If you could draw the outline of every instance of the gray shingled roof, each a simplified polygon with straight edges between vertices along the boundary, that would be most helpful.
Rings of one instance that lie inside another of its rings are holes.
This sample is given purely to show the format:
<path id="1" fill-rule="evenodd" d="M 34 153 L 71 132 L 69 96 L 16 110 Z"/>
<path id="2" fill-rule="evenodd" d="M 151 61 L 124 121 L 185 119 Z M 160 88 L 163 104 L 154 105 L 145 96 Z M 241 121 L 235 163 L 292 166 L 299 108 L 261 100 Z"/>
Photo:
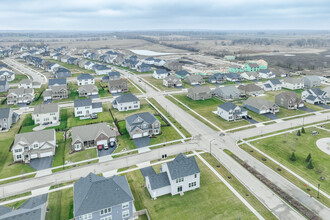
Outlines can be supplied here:
<path id="1" fill-rule="evenodd" d="M 314 91 L 312 92 L 318 96 L 322 96 L 324 92 L 324 91 L 319 88 L 312 88 L 309 90 Z"/>
<path id="2" fill-rule="evenodd" d="M 170 185 L 170 182 L 168 177 L 167 172 L 161 172 L 163 173 L 156 174 L 149 176 L 148 176 L 150 183 L 151 189 L 153 190 L 168 186 Z"/>
<path id="3" fill-rule="evenodd" d="M 0 85 L 3 86 L 7 84 L 8 82 L 5 80 L 0 80 Z"/>
<path id="4" fill-rule="evenodd" d="M 23 133 L 16 134 L 15 136 L 14 147 L 18 142 L 22 141 L 29 144 L 30 145 L 34 143 L 35 141 L 40 142 L 42 142 L 53 141 L 55 137 L 55 129 L 51 129 L 47 130 L 44 130 L 31 132 Z"/>
<path id="5" fill-rule="evenodd" d="M 211 91 L 211 89 L 207 86 L 195 86 L 197 87 L 192 87 L 188 89 L 188 94 L 189 92 L 196 93 L 210 93 Z"/>
<path id="6" fill-rule="evenodd" d="M 188 71 L 184 70 L 180 70 L 182 71 L 176 71 L 175 74 L 180 76 L 184 76 L 191 75 Z"/>
<path id="7" fill-rule="evenodd" d="M 93 109 L 96 108 L 103 108 L 102 102 L 95 102 L 97 103 L 92 103 L 92 107 Z"/>
<path id="8" fill-rule="evenodd" d="M 98 87 L 96 85 L 92 84 L 85 84 L 87 85 L 82 85 L 78 88 L 78 92 L 85 91 L 88 93 L 90 93 L 94 91 L 94 90 L 97 91 L 98 91 Z"/>
<path id="9" fill-rule="evenodd" d="M 79 216 L 106 208 L 121 204 L 127 202 L 133 201 L 133 196 L 130 189 L 129 185 L 125 176 L 115 176 L 108 178 L 103 177 L 90 173 L 87 177 L 79 179 L 74 185 L 74 215 L 75 217 Z"/>
<path id="10" fill-rule="evenodd" d="M 136 96 L 131 93 L 126 93 L 128 94 L 123 94 L 115 99 L 115 102 L 119 103 L 123 103 L 132 102 L 139 101 L 139 100 Z"/>
<path id="11" fill-rule="evenodd" d="M 75 99 L 74 102 L 74 106 L 75 108 L 77 107 L 90 106 L 92 105 L 92 101 L 89 97 L 88 99 Z"/>
<path id="12" fill-rule="evenodd" d="M 0 108 L 0 118 L 9 118 L 10 108 Z"/>
<path id="13" fill-rule="evenodd" d="M 67 82 L 66 78 L 60 78 L 58 79 L 49 79 L 48 84 L 50 86 L 52 86 L 56 84 L 61 85 L 66 85 L 67 83 Z"/>
<path id="14" fill-rule="evenodd" d="M 158 121 L 158 119 L 152 114 L 148 112 L 142 112 L 144 113 L 139 113 L 129 116 L 125 118 L 127 124 L 128 123 L 131 127 L 133 124 L 133 123 L 138 117 L 150 124 L 152 124 L 156 121 Z M 140 122 L 139 124 L 141 124 Z"/>
<path id="15" fill-rule="evenodd" d="M 281 83 L 279 79 L 271 79 L 270 82 L 274 85 L 280 85 Z"/>
<path id="16" fill-rule="evenodd" d="M 256 98 L 250 97 L 250 99 L 249 97 L 246 101 L 242 102 L 248 105 L 256 108 L 259 109 L 263 106 L 267 106 L 265 107 L 270 108 L 274 105 L 274 103 L 267 100 L 263 98 Z"/>
<path id="17" fill-rule="evenodd" d="M 302 79 L 300 78 L 290 77 L 291 78 L 286 78 L 282 81 L 292 84 L 295 84 L 302 83 Z"/>
<path id="18" fill-rule="evenodd" d="M 158 69 L 154 71 L 156 72 L 154 73 L 159 74 L 167 74 L 168 73 L 166 69 Z"/>
<path id="19" fill-rule="evenodd" d="M 111 71 L 113 72 L 109 72 L 108 75 L 110 77 L 116 76 L 120 76 L 120 73 L 116 71 Z"/>
<path id="20" fill-rule="evenodd" d="M 108 124 L 104 122 L 102 123 L 90 124 L 86 125 L 73 127 L 71 133 L 72 139 L 72 143 L 76 142 L 78 140 L 83 142 L 93 140 L 102 133 L 105 135 L 107 135 L 109 137 L 116 137 L 116 132 L 107 125 Z"/>
<path id="21" fill-rule="evenodd" d="M 238 89 L 243 91 L 246 92 L 260 91 L 263 90 L 262 88 L 254 84 L 249 84 L 245 85 L 240 85 L 238 88 Z"/>
<path id="22" fill-rule="evenodd" d="M 48 113 L 57 112 L 59 111 L 59 107 L 58 103 L 48 103 L 50 104 L 45 104 L 37 105 L 34 107 L 34 111 L 33 114 L 43 114 Z"/>
<path id="23" fill-rule="evenodd" d="M 188 157 L 185 155 L 181 153 L 172 161 L 167 163 L 167 164 L 171 177 L 172 180 L 179 178 L 189 176 L 198 173 L 200 173 L 200 171 L 196 161 L 194 157 Z"/>
<path id="24" fill-rule="evenodd" d="M 77 80 L 92 79 L 93 79 L 95 78 L 91 75 L 87 73 L 84 73 L 80 75 L 77 77 Z"/>
<path id="25" fill-rule="evenodd" d="M 225 102 L 227 103 L 224 103 L 218 106 L 219 108 L 223 109 L 228 112 L 228 111 L 233 110 L 238 106 L 230 102 Z M 245 109 L 240 108 L 243 110 Z"/>

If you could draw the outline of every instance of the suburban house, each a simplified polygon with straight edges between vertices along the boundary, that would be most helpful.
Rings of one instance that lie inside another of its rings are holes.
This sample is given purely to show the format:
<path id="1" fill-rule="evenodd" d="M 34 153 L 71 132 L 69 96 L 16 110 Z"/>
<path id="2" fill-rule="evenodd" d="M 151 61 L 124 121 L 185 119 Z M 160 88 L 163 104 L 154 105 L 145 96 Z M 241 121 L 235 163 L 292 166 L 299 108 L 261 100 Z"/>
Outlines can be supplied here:
<path id="1" fill-rule="evenodd" d="M 301 78 L 297 78 L 292 77 L 288 78 L 283 79 L 282 83 L 282 87 L 287 89 L 294 90 L 299 89 L 303 89 L 304 87 L 304 83 L 302 79 Z"/>
<path id="2" fill-rule="evenodd" d="M 302 92 L 301 99 L 306 102 L 312 104 L 325 104 L 329 102 L 329 98 L 328 93 L 324 91 L 319 88 L 313 88 L 306 90 Z"/>
<path id="3" fill-rule="evenodd" d="M 34 99 L 35 97 L 34 93 L 34 89 L 30 88 L 26 89 L 22 88 L 17 88 L 15 89 L 9 89 L 7 97 L 7 104 L 9 105 L 14 104 L 12 105 L 19 104 L 23 104 L 23 103 L 27 104 L 31 103 Z"/>
<path id="4" fill-rule="evenodd" d="M 177 60 L 171 60 L 167 61 L 164 65 L 164 67 L 173 71 L 178 71 L 182 70 L 182 64 Z"/>
<path id="5" fill-rule="evenodd" d="M 151 68 L 148 64 L 142 63 L 139 65 L 137 65 L 137 71 L 140 72 L 150 72 L 151 70 Z"/>
<path id="6" fill-rule="evenodd" d="M 41 88 L 41 83 L 39 82 L 33 81 L 30 79 L 22 79 L 19 83 L 18 87 L 21 88 L 26 88 L 24 89 L 31 88 Z"/>
<path id="7" fill-rule="evenodd" d="M 187 76 L 184 80 L 184 82 L 185 82 L 191 85 L 201 85 L 205 83 L 204 78 L 203 80 L 202 76 L 198 75 L 191 75 Z"/>
<path id="8" fill-rule="evenodd" d="M 260 76 L 259 78 L 259 73 L 254 71 L 250 71 L 252 72 L 245 72 L 241 73 L 241 77 L 247 80 L 259 80 Z"/>
<path id="9" fill-rule="evenodd" d="M 60 114 L 59 107 L 58 103 L 48 103 L 50 104 L 45 104 L 37 105 L 34 107 L 34 111 L 32 115 L 32 119 L 33 119 L 35 124 L 55 124 L 59 122 L 60 118 Z"/>
<path id="10" fill-rule="evenodd" d="M 116 133 L 107 123 L 103 122 L 104 123 L 91 124 L 73 127 L 72 127 L 71 131 L 72 143 L 72 151 L 77 151 L 86 149 L 88 147 L 92 147 L 101 145 L 106 146 L 108 146 L 111 142 L 114 143 L 116 142 Z"/>
<path id="11" fill-rule="evenodd" d="M 241 75 L 240 75 L 236 73 L 227 73 L 225 74 L 226 78 L 227 81 L 236 82 L 242 81 L 242 79 Z"/>
<path id="12" fill-rule="evenodd" d="M 15 209 L 12 207 L 8 207 L 0 206 L 0 219 L 3 220 L 45 220 L 46 216 L 47 208 L 47 198 L 48 194 L 45 194 L 41 195 L 30 198 L 22 204 L 19 208 Z"/>
<path id="13" fill-rule="evenodd" d="M 94 65 L 96 64 L 92 63 L 94 62 L 89 61 L 85 62 L 84 67 L 84 68 L 88 70 L 92 70 Z"/>
<path id="14" fill-rule="evenodd" d="M 56 134 L 55 129 L 48 129 L 50 130 L 45 130 L 16 134 L 15 137 L 14 143 L 12 147 L 13 157 L 14 161 L 17 162 L 21 161 L 25 163 L 29 163 L 31 159 L 47 157 L 55 155 L 56 143 Z"/>
<path id="15" fill-rule="evenodd" d="M 0 80 L 0 92 L 5 92 L 9 90 L 9 84 L 7 80 Z"/>
<path id="16" fill-rule="evenodd" d="M 48 88 L 51 88 L 53 86 L 65 85 L 66 87 L 67 83 L 67 79 L 65 78 L 61 78 L 59 79 L 49 79 L 48 82 Z"/>
<path id="17" fill-rule="evenodd" d="M 330 86 L 328 86 L 324 88 L 321 89 L 324 91 L 329 94 L 330 94 Z"/>
<path id="18" fill-rule="evenodd" d="M 3 130 L 9 130 L 11 128 L 12 124 L 17 122 L 18 121 L 20 116 L 16 113 L 10 108 L 0 108 L 0 131 Z"/>
<path id="19" fill-rule="evenodd" d="M 264 90 L 260 87 L 255 84 L 247 84 L 245 85 L 239 85 L 238 88 L 239 92 L 240 90 L 241 95 L 247 96 L 250 95 L 256 96 L 264 93 Z"/>
<path id="20" fill-rule="evenodd" d="M 244 72 L 244 70 L 241 66 L 237 65 L 231 65 L 230 67 L 229 65 L 229 70 L 227 70 L 231 73 L 239 73 Z"/>
<path id="21" fill-rule="evenodd" d="M 247 110 L 230 102 L 227 102 L 222 104 L 217 107 L 217 115 L 228 121 L 233 121 L 241 119 L 246 117 L 248 114 Z"/>
<path id="22" fill-rule="evenodd" d="M 191 75 L 188 71 L 184 70 L 179 70 L 181 71 L 177 71 L 173 74 L 176 76 L 181 79 L 185 79 L 187 76 Z"/>
<path id="23" fill-rule="evenodd" d="M 109 73 L 110 71 L 111 73 L 111 68 L 108 67 L 104 65 L 96 65 L 93 67 L 97 75 L 104 75 Z"/>
<path id="24" fill-rule="evenodd" d="M 176 76 L 172 75 L 168 76 L 163 79 L 163 85 L 167 87 L 182 87 L 182 83 L 181 79 Z"/>
<path id="25" fill-rule="evenodd" d="M 274 78 L 277 76 L 269 70 L 267 69 L 263 69 L 265 70 L 261 70 L 259 73 L 259 77 L 263 79 L 269 79 Z"/>
<path id="26" fill-rule="evenodd" d="M 133 219 L 133 201 L 134 199 L 127 180 L 125 176 L 117 176 L 117 175 L 107 178 L 91 173 L 84 177 L 80 178 L 77 182 L 74 183 L 73 190 L 73 214 L 75 219 L 80 220 L 124 220 Z"/>
<path id="27" fill-rule="evenodd" d="M 5 80 L 9 81 L 9 82 L 14 80 L 15 78 L 15 73 L 14 73 L 10 71 L 4 70 L 5 71 L 0 71 L 0 80 Z"/>
<path id="28" fill-rule="evenodd" d="M 85 73 L 82 74 L 77 77 L 77 82 L 78 86 L 84 85 L 88 85 L 90 84 L 94 85 L 95 84 L 95 80 L 93 76 L 89 74 Z"/>
<path id="29" fill-rule="evenodd" d="M 70 77 L 72 76 L 71 71 L 65 68 L 61 67 L 60 67 L 56 69 L 54 73 L 57 79 L 58 78 L 63 78 Z"/>
<path id="30" fill-rule="evenodd" d="M 196 87 L 192 87 L 188 89 L 188 91 L 187 96 L 193 100 L 203 100 L 212 98 L 212 95 L 210 87 L 206 86 L 198 86 Z"/>
<path id="31" fill-rule="evenodd" d="M 154 70 L 153 77 L 154 78 L 159 79 L 163 79 L 168 76 L 169 73 L 168 72 L 166 69 L 156 69 L 158 70 Z"/>
<path id="32" fill-rule="evenodd" d="M 116 72 L 111 71 L 113 72 L 109 72 L 108 77 L 109 75 L 109 81 L 115 80 L 119 80 L 120 78 L 120 73 L 115 71 Z"/>
<path id="33" fill-rule="evenodd" d="M 250 97 L 245 101 L 243 102 L 243 106 L 250 110 L 255 112 L 259 114 L 273 113 L 274 114 L 278 112 L 279 112 L 279 106 L 276 104 L 266 100 L 267 99 L 261 98 L 256 98 Z"/>
<path id="34" fill-rule="evenodd" d="M 89 97 L 88 99 L 78 99 L 74 100 L 74 111 L 75 117 L 83 117 L 88 116 L 92 114 L 103 112 L 103 109 L 102 102 L 100 102 L 92 103 L 92 101 Z"/>
<path id="35" fill-rule="evenodd" d="M 64 85 L 60 85 L 52 86 L 48 89 L 45 90 L 42 95 L 43 95 L 43 97 L 44 101 L 53 100 L 64 99 L 68 98 L 68 93 L 67 86 L 66 84 Z"/>
<path id="36" fill-rule="evenodd" d="M 257 63 L 253 62 L 247 62 L 244 67 L 244 71 L 250 72 L 252 71 L 256 72 L 259 71 L 259 65 Z"/>
<path id="37" fill-rule="evenodd" d="M 287 109 L 297 109 L 300 107 L 304 107 L 304 101 L 300 99 L 297 93 L 289 91 L 285 91 L 287 92 L 283 92 L 275 96 L 275 104 L 276 104 L 281 107 L 283 107 Z"/>
<path id="38" fill-rule="evenodd" d="M 161 124 L 159 120 L 152 114 L 148 112 L 143 112 L 145 113 L 139 113 L 126 117 L 125 122 L 126 120 L 126 129 L 130 135 L 131 138 L 133 139 L 142 137 L 151 136 L 157 135 L 161 133 Z"/>
<path id="39" fill-rule="evenodd" d="M 277 91 L 282 89 L 282 84 L 279 79 L 270 79 L 272 80 L 268 80 L 264 85 L 264 87 L 263 85 L 265 91 Z"/>
<path id="40" fill-rule="evenodd" d="M 321 86 L 321 81 L 320 77 L 313 75 L 309 76 L 307 76 L 303 78 L 304 86 L 306 88 L 311 88 Z"/>
<path id="41" fill-rule="evenodd" d="M 109 80 L 108 85 L 108 89 L 110 93 L 115 93 L 126 92 L 128 91 L 128 87 L 127 82 L 125 79 L 120 79 L 118 80 Z"/>
<path id="42" fill-rule="evenodd" d="M 136 96 L 131 93 L 126 93 L 128 94 L 123 94 L 116 98 L 112 103 L 113 107 L 119 111 L 124 111 L 140 109 L 140 101 Z"/>
<path id="43" fill-rule="evenodd" d="M 157 174 L 156 173 L 149 175 L 145 177 L 146 182 L 146 186 L 149 192 L 150 196 L 154 199 L 160 196 L 168 194 L 175 195 L 179 194 L 182 195 L 186 192 L 200 188 L 200 170 L 196 161 L 194 157 L 188 157 L 184 154 L 180 153 L 174 160 L 166 163 L 162 163 L 161 172 Z"/>
<path id="44" fill-rule="evenodd" d="M 98 87 L 93 84 L 87 84 L 85 85 L 81 85 L 78 89 L 78 93 L 80 97 L 85 97 L 98 95 L 99 89 L 98 91 Z"/>
<path id="45" fill-rule="evenodd" d="M 225 74 L 221 73 L 216 73 L 214 74 L 208 78 L 208 82 L 211 83 L 224 83 L 226 81 L 226 77 Z"/>
<path id="46" fill-rule="evenodd" d="M 216 88 L 213 92 L 213 94 L 221 98 L 226 99 L 236 99 L 240 98 L 241 94 L 237 87 L 233 86 L 227 86 L 223 87 L 220 87 Z"/>

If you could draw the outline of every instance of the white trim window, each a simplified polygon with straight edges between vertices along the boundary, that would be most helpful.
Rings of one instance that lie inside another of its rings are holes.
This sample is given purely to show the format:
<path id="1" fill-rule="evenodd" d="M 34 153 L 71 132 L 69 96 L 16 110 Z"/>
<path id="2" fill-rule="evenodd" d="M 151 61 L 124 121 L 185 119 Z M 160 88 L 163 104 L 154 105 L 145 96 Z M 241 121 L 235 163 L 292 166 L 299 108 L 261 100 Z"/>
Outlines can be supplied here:
<path id="1" fill-rule="evenodd" d="M 196 182 L 193 182 L 189 183 L 189 188 L 194 187 L 196 186 Z"/>
<path id="2" fill-rule="evenodd" d="M 104 215 L 108 214 L 112 212 L 112 208 L 110 207 L 108 208 L 107 208 L 100 210 L 100 215 Z"/>
<path id="3" fill-rule="evenodd" d="M 108 216 L 100 218 L 100 220 L 112 220 L 112 215 Z"/>
<path id="4" fill-rule="evenodd" d="M 129 208 L 129 202 L 124 203 L 122 205 L 122 209 L 126 209 Z"/>
<path id="5" fill-rule="evenodd" d="M 183 177 L 181 178 L 176 179 L 176 183 L 179 183 L 184 181 L 184 178 Z"/>
<path id="6" fill-rule="evenodd" d="M 88 213 L 88 214 L 83 215 L 78 218 L 81 220 L 87 220 L 92 219 L 92 213 Z"/>
<path id="7" fill-rule="evenodd" d="M 126 210 L 122 212 L 122 218 L 128 218 L 130 214 L 129 210 Z"/>

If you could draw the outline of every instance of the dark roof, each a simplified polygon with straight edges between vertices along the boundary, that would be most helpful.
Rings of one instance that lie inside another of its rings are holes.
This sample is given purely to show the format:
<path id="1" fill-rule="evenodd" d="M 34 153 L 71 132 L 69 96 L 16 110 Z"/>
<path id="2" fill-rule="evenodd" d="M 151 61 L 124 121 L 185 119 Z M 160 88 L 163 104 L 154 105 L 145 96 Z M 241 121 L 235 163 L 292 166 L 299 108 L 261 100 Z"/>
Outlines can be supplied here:
<path id="1" fill-rule="evenodd" d="M 192 175 L 200 172 L 199 168 L 194 157 L 189 157 L 189 158 L 185 155 L 181 153 L 172 161 L 167 163 L 167 164 L 172 180 L 182 177 L 184 177 Z"/>
<path id="2" fill-rule="evenodd" d="M 228 73 L 226 74 L 225 74 L 227 78 L 240 78 L 242 77 L 238 74 L 236 73 Z"/>
<path id="3" fill-rule="evenodd" d="M 107 178 L 90 173 L 87 177 L 79 179 L 74 185 L 74 215 L 75 217 L 117 205 L 119 205 L 126 202 L 133 201 L 133 196 L 125 176 L 114 176 L 110 178 Z"/>
<path id="4" fill-rule="evenodd" d="M 102 107 L 102 102 L 98 102 L 96 103 L 92 103 L 92 108 L 102 108 L 103 106 Z"/>
<path id="5" fill-rule="evenodd" d="M 9 83 L 5 80 L 0 80 L 0 85 L 5 85 Z"/>
<path id="6" fill-rule="evenodd" d="M 314 91 L 312 92 L 318 96 L 320 96 L 325 92 L 319 88 L 312 88 L 309 90 Z"/>
<path id="7" fill-rule="evenodd" d="M 159 74 L 166 74 L 169 72 L 165 69 L 158 69 L 154 71 L 156 72 L 154 73 Z"/>
<path id="8" fill-rule="evenodd" d="M 126 122 L 130 125 L 132 125 L 135 120 L 139 117 L 144 121 L 150 124 L 152 124 L 156 121 L 158 121 L 158 119 L 152 114 L 148 112 L 142 112 L 144 113 L 139 113 L 126 117 Z"/>
<path id="9" fill-rule="evenodd" d="M 9 118 L 10 108 L 0 108 L 0 118 Z"/>
<path id="10" fill-rule="evenodd" d="M 182 71 L 176 71 L 175 74 L 178 75 L 182 76 L 191 75 L 190 73 L 185 70 L 180 70 Z"/>
<path id="11" fill-rule="evenodd" d="M 130 102 L 139 101 L 139 100 L 136 96 L 131 93 L 126 93 L 128 94 L 123 94 L 115 99 L 116 102 L 119 103 L 125 103 Z"/>
<path id="12" fill-rule="evenodd" d="M 280 85 L 281 83 L 279 79 L 271 79 L 270 82 L 274 85 Z"/>
<path id="13" fill-rule="evenodd" d="M 265 87 L 267 88 L 271 88 L 271 85 L 267 83 L 268 84 L 264 84 Z"/>
<path id="14" fill-rule="evenodd" d="M 66 72 L 64 73 L 70 72 L 71 72 L 71 71 L 65 68 L 61 67 L 59 67 L 55 72 L 55 73 Z"/>
<path id="15" fill-rule="evenodd" d="M 120 76 L 120 73 L 116 71 L 111 71 L 113 72 L 109 72 L 108 74 L 109 78 L 111 76 Z"/>
<path id="16" fill-rule="evenodd" d="M 272 72 L 270 70 L 266 69 L 258 71 L 261 73 L 265 73 L 266 74 Z"/>
<path id="17" fill-rule="evenodd" d="M 77 80 L 89 79 L 93 79 L 95 78 L 91 75 L 87 73 L 84 73 L 80 75 L 77 77 Z"/>
<path id="18" fill-rule="evenodd" d="M 98 65 L 94 68 L 97 70 L 109 70 L 112 69 L 104 65 Z"/>
<path id="19" fill-rule="evenodd" d="M 153 190 L 168 186 L 170 185 L 170 183 L 167 172 L 164 172 L 157 174 L 149 176 L 148 176 L 150 183 L 151 189 Z"/>
<path id="20" fill-rule="evenodd" d="M 90 98 L 86 99 L 78 99 L 74 100 L 74 107 L 92 106 L 90 105 L 92 105 L 92 102 Z"/>
<path id="21" fill-rule="evenodd" d="M 49 79 L 48 85 L 51 86 L 56 84 L 61 85 L 66 85 L 67 83 L 67 82 L 66 78 L 61 78 L 57 79 Z"/>
<path id="22" fill-rule="evenodd" d="M 238 106 L 230 102 L 225 102 L 227 103 L 224 103 L 218 106 L 220 108 L 224 109 L 225 111 L 229 111 L 234 109 Z"/>

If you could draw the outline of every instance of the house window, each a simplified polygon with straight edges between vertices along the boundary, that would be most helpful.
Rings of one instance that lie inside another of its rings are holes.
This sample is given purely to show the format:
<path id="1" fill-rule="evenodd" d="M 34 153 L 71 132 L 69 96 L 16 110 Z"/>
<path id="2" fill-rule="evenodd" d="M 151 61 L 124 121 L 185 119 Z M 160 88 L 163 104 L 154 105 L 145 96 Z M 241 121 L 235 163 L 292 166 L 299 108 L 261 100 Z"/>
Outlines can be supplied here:
<path id="1" fill-rule="evenodd" d="M 22 157 L 22 155 L 17 155 L 16 157 L 17 159 L 21 159 Z"/>
<path id="2" fill-rule="evenodd" d="M 196 175 L 195 173 L 194 178 L 197 178 L 197 174 Z"/>
<path id="3" fill-rule="evenodd" d="M 181 178 L 176 179 L 176 183 L 179 183 L 184 181 L 184 178 L 183 177 Z"/>
<path id="4" fill-rule="evenodd" d="M 80 216 L 80 218 L 78 219 L 83 220 L 87 220 L 92 219 L 92 215 L 93 214 L 90 213 Z"/>
<path id="5" fill-rule="evenodd" d="M 129 202 L 124 203 L 122 205 L 122 209 L 127 209 L 129 206 Z"/>
<path id="6" fill-rule="evenodd" d="M 110 215 L 110 216 L 103 217 L 99 220 L 112 220 L 112 216 Z"/>
<path id="7" fill-rule="evenodd" d="M 196 186 L 196 182 L 191 182 L 193 183 L 189 183 L 189 188 L 194 187 Z"/>
<path id="8" fill-rule="evenodd" d="M 34 144 L 33 148 L 35 149 L 38 148 L 38 144 Z"/>
<path id="9" fill-rule="evenodd" d="M 20 149 L 15 149 L 15 153 L 17 153 L 22 152 L 22 148 L 18 148 Z"/>
<path id="10" fill-rule="evenodd" d="M 111 207 L 109 208 L 108 208 L 100 210 L 100 215 L 105 215 L 109 213 L 111 213 L 112 209 Z"/>
<path id="11" fill-rule="evenodd" d="M 130 214 L 129 211 L 130 210 L 126 210 L 122 212 L 122 218 L 128 218 Z"/>
<path id="12" fill-rule="evenodd" d="M 182 192 L 182 186 L 178 186 L 177 191 L 178 192 Z"/>
<path id="13" fill-rule="evenodd" d="M 77 111 L 77 114 L 82 114 L 82 111 Z"/>

